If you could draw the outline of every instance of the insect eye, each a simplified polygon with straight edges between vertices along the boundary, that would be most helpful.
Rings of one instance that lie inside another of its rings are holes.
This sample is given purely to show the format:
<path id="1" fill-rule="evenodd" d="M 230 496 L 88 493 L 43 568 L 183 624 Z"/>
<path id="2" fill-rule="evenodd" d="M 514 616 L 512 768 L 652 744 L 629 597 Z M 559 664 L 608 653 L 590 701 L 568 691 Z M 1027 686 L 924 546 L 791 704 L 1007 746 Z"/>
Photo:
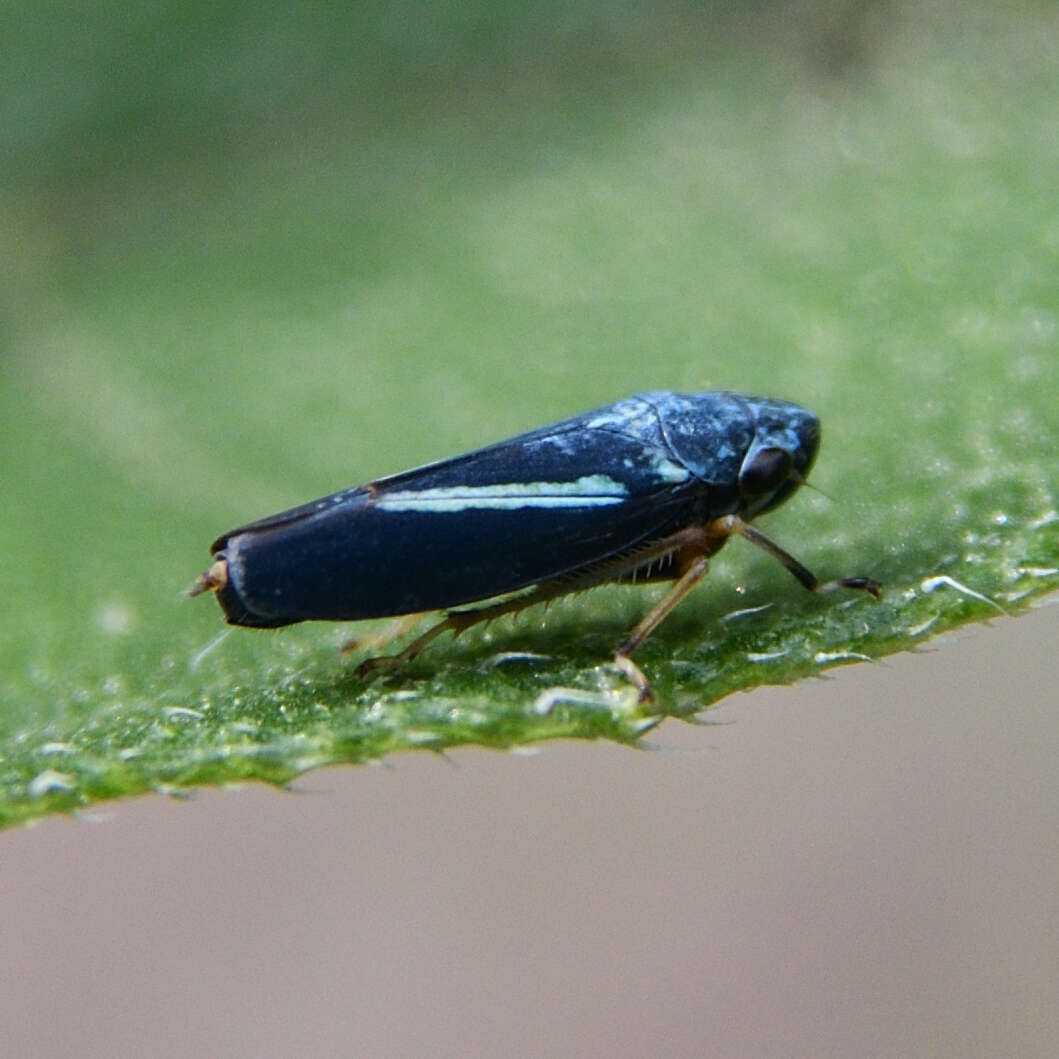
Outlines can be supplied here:
<path id="1" fill-rule="evenodd" d="M 760 496 L 774 492 L 789 480 L 792 467 L 791 455 L 783 448 L 764 448 L 757 451 L 744 463 L 739 476 L 739 484 L 741 493 L 746 496 Z"/>

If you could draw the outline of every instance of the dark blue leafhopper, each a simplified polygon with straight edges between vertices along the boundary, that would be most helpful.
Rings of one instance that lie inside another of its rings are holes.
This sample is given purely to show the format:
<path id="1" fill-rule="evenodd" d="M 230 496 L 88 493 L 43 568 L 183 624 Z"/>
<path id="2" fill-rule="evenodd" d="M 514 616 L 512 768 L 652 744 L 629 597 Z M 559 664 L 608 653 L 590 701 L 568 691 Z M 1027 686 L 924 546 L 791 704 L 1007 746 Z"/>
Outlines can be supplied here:
<path id="1" fill-rule="evenodd" d="M 727 392 L 687 394 L 648 392 L 463 455 L 340 492 L 230 531 L 212 543 L 213 563 L 190 590 L 192 595 L 214 590 L 230 624 L 268 629 L 307 620 L 356 620 L 443 610 L 489 600 L 481 607 L 453 610 L 398 654 L 363 662 L 360 672 L 407 661 L 443 631 L 458 633 L 476 623 L 607 582 L 672 581 L 672 587 L 616 649 L 615 662 L 647 699 L 649 683 L 629 656 L 707 572 L 708 561 L 734 533 L 750 540 L 778 559 L 807 590 L 818 592 L 844 586 L 880 595 L 879 584 L 863 576 L 824 582 L 748 523 L 783 502 L 804 482 L 819 445 L 819 422 L 811 412 L 790 403 Z"/>

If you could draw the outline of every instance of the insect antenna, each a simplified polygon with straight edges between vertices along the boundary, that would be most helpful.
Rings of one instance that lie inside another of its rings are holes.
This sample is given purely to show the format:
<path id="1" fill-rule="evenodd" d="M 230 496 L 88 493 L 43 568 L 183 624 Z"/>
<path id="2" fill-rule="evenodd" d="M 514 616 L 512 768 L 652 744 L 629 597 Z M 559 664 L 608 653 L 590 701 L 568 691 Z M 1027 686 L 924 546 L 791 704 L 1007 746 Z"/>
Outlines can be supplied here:
<path id="1" fill-rule="evenodd" d="M 796 471 L 791 470 L 790 477 L 801 487 L 805 487 L 817 493 L 822 496 L 830 502 L 834 503 L 834 498 L 828 493 L 814 483 L 810 482 L 802 475 Z"/>

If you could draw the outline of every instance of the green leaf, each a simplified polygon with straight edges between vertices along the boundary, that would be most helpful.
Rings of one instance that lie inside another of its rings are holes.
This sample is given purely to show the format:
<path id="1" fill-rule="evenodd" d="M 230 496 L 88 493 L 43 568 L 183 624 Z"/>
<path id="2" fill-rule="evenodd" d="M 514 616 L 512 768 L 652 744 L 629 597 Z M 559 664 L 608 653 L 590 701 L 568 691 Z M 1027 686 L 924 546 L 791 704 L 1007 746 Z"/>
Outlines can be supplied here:
<path id="1" fill-rule="evenodd" d="M 94 16 L 100 24 L 74 42 L 34 31 L 39 9 L 26 4 L 9 69 L 24 83 L 0 128 L 5 279 L 0 416 L 9 445 L 1 483 L 5 597 L 0 655 L 0 824 L 122 795 L 255 778 L 280 783 L 322 763 L 370 761 L 400 748 L 510 747 L 562 736 L 635 742 L 662 715 L 691 717 L 731 691 L 803 678 L 831 666 L 915 647 L 954 625 L 1015 612 L 1059 585 L 1057 270 L 1054 109 L 1059 87 L 1053 8 L 912 7 L 887 26 L 822 5 L 772 22 L 769 7 L 747 9 L 739 23 L 692 4 L 615 10 L 609 5 L 436 8 L 428 26 L 400 7 L 328 17 L 279 8 L 269 40 L 245 35 L 238 5 L 218 5 L 209 27 L 162 7 Z M 607 663 L 614 645 L 664 589 L 608 587 L 432 645 L 418 661 L 383 679 L 359 681 L 337 645 L 373 627 L 236 631 L 217 642 L 222 618 L 209 600 L 183 598 L 217 532 L 288 505 L 524 430 L 643 389 L 704 390 L 720 387 L 787 397 L 815 409 L 825 429 L 813 483 L 762 525 L 822 578 L 865 573 L 885 583 L 885 598 L 808 596 L 770 559 L 737 540 L 716 559 L 710 577 L 636 655 L 659 699 L 645 709 Z"/>

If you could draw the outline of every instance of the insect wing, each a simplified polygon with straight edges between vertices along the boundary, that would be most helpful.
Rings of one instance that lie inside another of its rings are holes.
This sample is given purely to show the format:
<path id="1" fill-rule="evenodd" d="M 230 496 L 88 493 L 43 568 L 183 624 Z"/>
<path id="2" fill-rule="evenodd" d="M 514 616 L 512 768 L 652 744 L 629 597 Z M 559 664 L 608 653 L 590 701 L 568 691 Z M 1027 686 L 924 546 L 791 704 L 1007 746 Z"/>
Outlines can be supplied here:
<path id="1" fill-rule="evenodd" d="M 292 510 L 243 528 L 218 540 L 243 607 L 265 625 L 312 619 L 348 620 L 447 608 L 491 597 L 575 572 L 675 528 L 699 484 L 666 447 L 653 406 L 639 398 L 633 399 L 457 457 L 397 475 Z"/>

